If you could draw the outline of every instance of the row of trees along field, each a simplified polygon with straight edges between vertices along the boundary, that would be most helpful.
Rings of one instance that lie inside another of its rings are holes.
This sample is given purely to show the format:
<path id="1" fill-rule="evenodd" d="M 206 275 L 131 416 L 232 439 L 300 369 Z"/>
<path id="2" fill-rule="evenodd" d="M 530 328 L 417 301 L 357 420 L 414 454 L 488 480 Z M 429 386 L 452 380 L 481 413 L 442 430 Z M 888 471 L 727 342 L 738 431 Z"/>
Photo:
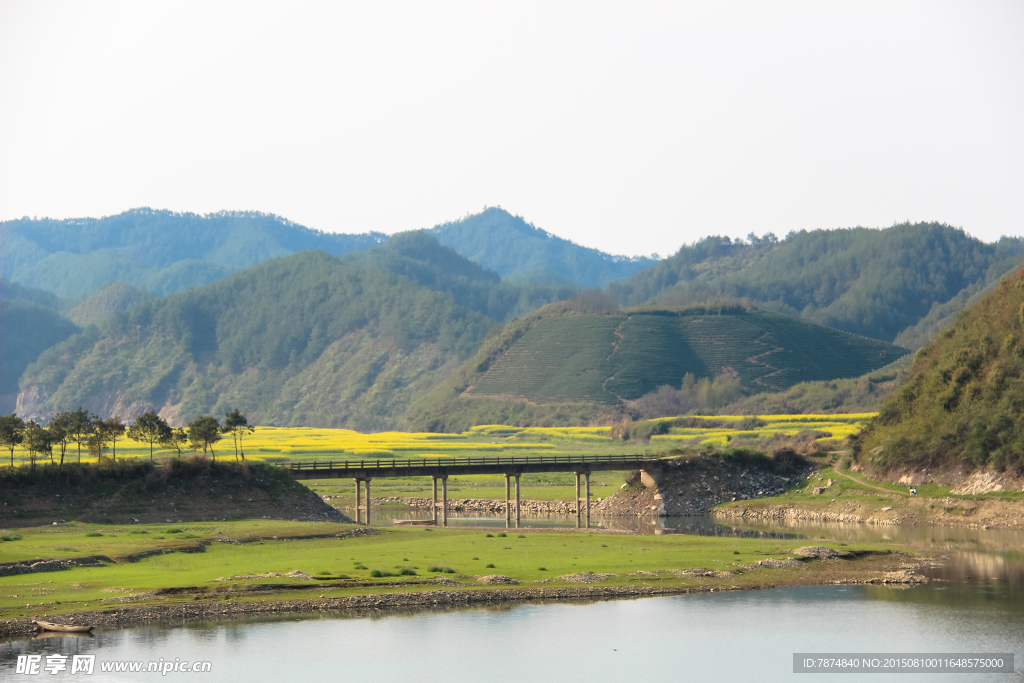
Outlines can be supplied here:
<path id="1" fill-rule="evenodd" d="M 124 438 L 149 446 L 151 461 L 157 446 L 176 451 L 180 459 L 184 449 L 211 455 L 215 460 L 214 445 L 226 435 L 230 435 L 234 444 L 236 460 L 245 458 L 242 442 L 244 435 L 254 431 L 255 427 L 248 424 L 247 418 L 237 409 L 226 412 L 223 425 L 215 418 L 208 415 L 199 416 L 184 427 L 172 427 L 151 409 L 138 417 L 128 426 L 116 415 L 104 419 L 80 408 L 72 412 L 59 412 L 44 427 L 30 419 L 26 420 L 14 413 L 0 416 L 0 445 L 10 452 L 10 465 L 14 467 L 14 452 L 19 447 L 27 451 L 29 462 L 34 464 L 37 458 L 49 457 L 51 463 L 55 465 L 54 449 L 59 451 L 59 464 L 63 466 L 67 451 L 77 445 L 77 460 L 81 463 L 83 446 L 99 462 L 108 446 L 115 461 L 118 441 Z"/>

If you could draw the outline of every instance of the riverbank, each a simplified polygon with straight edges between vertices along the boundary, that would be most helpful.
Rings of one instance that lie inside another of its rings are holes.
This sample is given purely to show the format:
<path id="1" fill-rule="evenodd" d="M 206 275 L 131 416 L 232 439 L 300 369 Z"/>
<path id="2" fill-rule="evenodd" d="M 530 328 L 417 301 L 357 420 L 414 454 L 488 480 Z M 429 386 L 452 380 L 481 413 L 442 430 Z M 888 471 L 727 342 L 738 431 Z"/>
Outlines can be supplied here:
<path id="1" fill-rule="evenodd" d="M 463 585 L 454 590 L 440 582 L 461 583 L 453 580 L 440 579 L 436 590 L 421 590 L 424 584 L 395 584 L 391 590 L 329 597 L 326 593 L 344 587 L 327 585 L 310 587 L 317 592 L 326 591 L 314 599 L 229 601 L 225 598 L 208 602 L 188 601 L 188 591 L 175 592 L 176 604 L 154 604 L 79 612 L 46 614 L 25 618 L 0 620 L 0 639 L 30 636 L 38 632 L 33 620 L 54 621 L 65 624 L 88 624 L 98 628 L 119 628 L 149 624 L 197 621 L 243 616 L 338 612 L 403 608 L 437 608 L 480 604 L 583 600 L 626 599 L 723 591 L 754 590 L 796 585 L 865 584 L 903 586 L 926 582 L 926 578 L 916 573 L 917 564 L 907 562 L 907 557 L 901 554 L 868 555 L 857 559 L 841 559 L 827 554 L 803 564 L 796 560 L 763 560 L 738 569 L 642 572 L 629 576 L 639 585 L 571 585 L 551 587 L 519 587 L 481 588 Z M 610 577 L 599 575 L 571 575 L 560 579 L 582 581 L 607 581 Z"/>
<path id="2" fill-rule="evenodd" d="M 652 487 L 636 484 L 625 487 L 591 507 L 592 514 L 630 516 L 643 518 L 701 516 L 756 522 L 852 523 L 892 526 L 936 526 L 978 529 L 1024 529 L 1024 494 L 1016 492 L 1017 478 L 985 472 L 967 480 L 976 491 L 984 484 L 988 494 L 956 494 L 957 489 L 925 483 L 915 495 L 910 486 L 870 480 L 858 473 L 841 468 L 840 462 L 819 461 L 815 464 L 795 460 L 789 469 L 767 458 L 753 457 L 728 459 L 709 456 L 698 457 L 662 459 Z"/>
<path id="3" fill-rule="evenodd" d="M 6 561 L 0 580 L 0 619 L 56 621 L 62 615 L 85 613 L 111 614 L 138 607 L 169 607 L 235 610 L 234 605 L 307 599 L 312 595 L 338 599 L 366 595 L 445 591 L 509 590 L 513 588 L 574 589 L 585 583 L 626 593 L 644 587 L 683 589 L 730 587 L 757 588 L 789 582 L 817 583 L 884 581 L 888 573 L 913 570 L 914 556 L 893 542 L 836 544 L 810 554 L 797 550 L 791 538 L 729 538 L 677 535 L 651 536 L 581 530 L 519 530 L 436 528 L 370 528 L 344 524 L 248 520 L 231 522 L 119 527 L 73 524 L 0 531 L 0 549 Z"/>

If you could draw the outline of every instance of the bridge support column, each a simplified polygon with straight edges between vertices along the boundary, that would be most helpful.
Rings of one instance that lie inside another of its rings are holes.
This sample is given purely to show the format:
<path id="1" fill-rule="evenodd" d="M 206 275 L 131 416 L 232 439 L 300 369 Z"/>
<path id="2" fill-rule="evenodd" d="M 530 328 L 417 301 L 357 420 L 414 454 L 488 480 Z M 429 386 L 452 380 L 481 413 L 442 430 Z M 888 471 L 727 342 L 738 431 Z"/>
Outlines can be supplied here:
<path id="1" fill-rule="evenodd" d="M 359 477 L 354 479 L 356 487 L 356 523 L 359 524 L 363 523 L 362 518 L 362 511 L 366 510 L 366 516 L 365 525 L 370 526 L 371 509 L 370 498 L 370 484 L 371 478 L 365 477 Z M 364 507 L 362 502 L 361 487 L 365 483 L 366 502 Z"/>
<path id="2" fill-rule="evenodd" d="M 361 501 L 361 480 L 357 478 L 353 480 L 355 481 L 356 498 L 356 523 L 360 525 L 362 520 L 361 513 L 362 508 Z"/>
<path id="3" fill-rule="evenodd" d="M 438 517 L 438 501 L 437 476 L 432 476 L 432 518 L 436 526 L 436 524 Z"/>
<path id="4" fill-rule="evenodd" d="M 590 529 L 590 474 L 588 471 L 585 475 L 586 487 L 586 528 Z"/>
<path id="5" fill-rule="evenodd" d="M 505 472 L 505 527 L 509 528 L 511 525 L 510 489 L 510 474 Z"/>
<path id="6" fill-rule="evenodd" d="M 576 527 L 580 529 L 581 523 L 580 489 L 580 472 L 575 472 L 575 503 L 576 523 Z"/>
<path id="7" fill-rule="evenodd" d="M 515 478 L 515 525 L 518 529 L 520 525 L 520 475 L 516 474 Z"/>
<path id="8" fill-rule="evenodd" d="M 371 500 L 370 485 L 371 479 L 366 477 L 365 481 L 366 503 L 366 526 L 371 526 Z"/>
<path id="9" fill-rule="evenodd" d="M 444 527 L 448 526 L 447 492 L 447 475 L 441 476 L 442 482 L 442 523 Z"/>

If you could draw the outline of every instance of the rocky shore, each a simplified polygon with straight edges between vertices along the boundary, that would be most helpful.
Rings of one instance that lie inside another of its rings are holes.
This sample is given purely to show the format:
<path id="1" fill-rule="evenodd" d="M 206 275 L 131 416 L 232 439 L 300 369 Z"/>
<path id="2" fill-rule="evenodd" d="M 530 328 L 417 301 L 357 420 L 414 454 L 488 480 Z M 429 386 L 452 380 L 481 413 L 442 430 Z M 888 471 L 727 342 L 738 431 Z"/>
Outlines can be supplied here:
<path id="1" fill-rule="evenodd" d="M 725 502 L 766 497 L 783 493 L 788 485 L 813 471 L 809 469 L 799 472 L 783 473 L 749 465 L 728 466 L 717 458 L 698 458 L 690 460 L 662 460 L 663 470 L 657 476 L 657 486 L 652 488 L 635 485 L 621 490 L 592 507 L 592 514 L 624 515 L 641 517 L 662 516 L 707 516 L 715 506 Z"/>
<path id="2" fill-rule="evenodd" d="M 449 498 L 447 502 L 447 508 L 449 512 L 477 512 L 504 513 L 505 507 L 505 499 L 455 499 Z M 571 501 L 551 500 L 520 500 L 521 512 L 529 514 L 575 514 L 575 507 Z M 371 505 L 381 507 L 401 505 L 416 509 L 430 510 L 433 499 L 409 497 L 389 496 L 371 498 Z M 335 496 L 323 496 L 324 501 L 330 501 Z M 592 510 L 596 509 L 592 501 Z M 338 506 L 343 510 L 349 508 Z"/>

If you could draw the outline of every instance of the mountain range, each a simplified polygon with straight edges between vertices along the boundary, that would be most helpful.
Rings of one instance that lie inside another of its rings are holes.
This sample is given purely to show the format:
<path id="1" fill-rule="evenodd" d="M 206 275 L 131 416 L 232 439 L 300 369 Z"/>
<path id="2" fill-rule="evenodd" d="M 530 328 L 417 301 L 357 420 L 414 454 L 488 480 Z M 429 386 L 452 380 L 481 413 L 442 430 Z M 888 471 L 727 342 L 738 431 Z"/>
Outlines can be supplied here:
<path id="1" fill-rule="evenodd" d="M 74 221 L 23 220 L 0 223 L 0 345 L 0 408 L 39 418 L 81 405 L 101 414 L 133 415 L 152 406 L 177 422 L 237 407 L 261 424 L 444 429 L 481 419 L 565 424 L 587 422 L 661 386 L 680 387 L 684 373 L 701 377 L 733 373 L 749 395 L 788 395 L 780 404 L 816 409 L 814 403 L 842 404 L 835 393 L 799 390 L 798 382 L 857 377 L 931 341 L 965 306 L 983 296 L 1024 257 L 1024 240 L 1009 237 L 988 245 L 951 226 L 934 223 L 791 233 L 787 236 L 708 237 L 663 260 L 616 257 L 562 240 L 498 208 L 433 228 L 397 234 L 331 235 L 264 214 L 237 212 L 201 216 L 140 209 L 109 218 Z M 534 346 L 528 334 L 504 361 L 490 353 L 522 329 L 554 341 Z M 537 389 L 508 389 L 526 369 L 550 367 Z M 878 378 L 858 381 L 858 405 L 871 401 Z M 571 372 L 585 356 L 594 375 L 583 383 Z M 795 357 L 793 362 L 751 362 L 765 353 Z M 696 325 L 727 325 L 719 334 L 703 334 Z"/>

